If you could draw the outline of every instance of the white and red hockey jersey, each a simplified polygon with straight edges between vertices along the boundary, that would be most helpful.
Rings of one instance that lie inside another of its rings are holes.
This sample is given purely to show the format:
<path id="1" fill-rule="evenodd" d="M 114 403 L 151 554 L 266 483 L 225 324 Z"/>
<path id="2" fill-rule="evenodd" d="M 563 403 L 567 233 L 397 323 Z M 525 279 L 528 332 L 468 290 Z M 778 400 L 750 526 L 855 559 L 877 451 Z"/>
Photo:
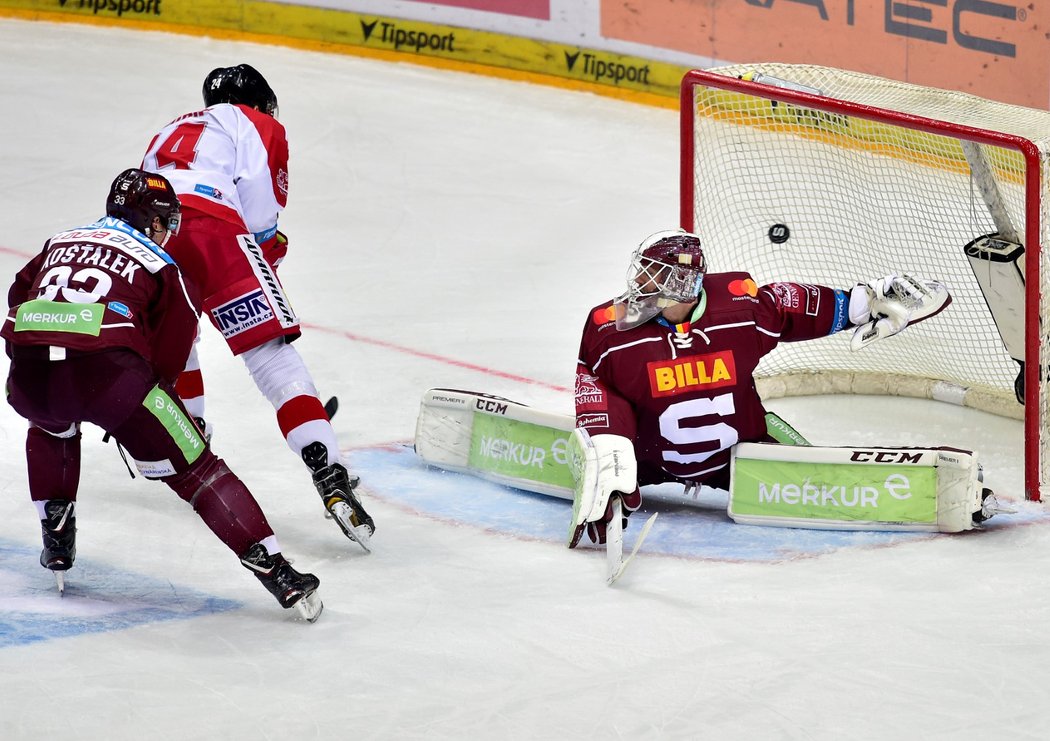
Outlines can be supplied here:
<path id="1" fill-rule="evenodd" d="M 275 237 L 278 215 L 286 205 L 288 186 L 288 146 L 284 127 L 273 117 L 243 105 L 217 104 L 202 110 L 183 115 L 171 122 L 153 138 L 143 159 L 142 169 L 164 175 L 173 186 L 184 208 L 194 209 L 244 227 L 262 244 Z"/>

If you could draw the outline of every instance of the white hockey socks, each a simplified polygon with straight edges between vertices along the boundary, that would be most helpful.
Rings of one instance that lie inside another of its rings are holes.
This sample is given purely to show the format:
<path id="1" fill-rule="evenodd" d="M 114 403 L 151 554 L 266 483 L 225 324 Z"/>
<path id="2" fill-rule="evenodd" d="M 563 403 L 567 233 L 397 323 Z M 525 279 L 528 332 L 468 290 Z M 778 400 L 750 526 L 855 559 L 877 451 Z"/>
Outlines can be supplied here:
<path id="1" fill-rule="evenodd" d="M 258 388 L 271 403 L 277 412 L 278 423 L 290 448 L 300 457 L 304 448 L 314 442 L 322 442 L 328 451 L 328 465 L 339 461 L 339 449 L 336 437 L 308 370 L 296 349 L 278 338 L 242 354 L 242 358 Z"/>

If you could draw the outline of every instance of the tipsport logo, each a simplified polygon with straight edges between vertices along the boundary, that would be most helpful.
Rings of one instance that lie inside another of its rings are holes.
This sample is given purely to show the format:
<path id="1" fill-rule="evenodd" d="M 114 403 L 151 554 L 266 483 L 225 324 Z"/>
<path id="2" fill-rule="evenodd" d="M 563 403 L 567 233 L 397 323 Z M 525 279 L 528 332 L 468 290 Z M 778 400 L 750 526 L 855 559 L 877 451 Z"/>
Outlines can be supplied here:
<path id="1" fill-rule="evenodd" d="M 571 73 L 575 71 L 582 77 L 588 77 L 597 82 L 610 82 L 615 85 L 619 85 L 625 82 L 643 86 L 649 86 L 650 66 L 629 64 L 618 59 L 606 58 L 587 52 L 578 51 L 574 53 L 564 52 L 567 71 Z"/>
<path id="2" fill-rule="evenodd" d="M 78 0 L 75 4 L 65 0 L 59 0 L 59 7 L 64 9 L 68 6 L 80 9 L 90 9 L 95 16 L 102 12 L 111 12 L 120 17 L 127 13 L 131 14 L 160 16 L 162 14 L 161 7 L 162 0 Z"/>

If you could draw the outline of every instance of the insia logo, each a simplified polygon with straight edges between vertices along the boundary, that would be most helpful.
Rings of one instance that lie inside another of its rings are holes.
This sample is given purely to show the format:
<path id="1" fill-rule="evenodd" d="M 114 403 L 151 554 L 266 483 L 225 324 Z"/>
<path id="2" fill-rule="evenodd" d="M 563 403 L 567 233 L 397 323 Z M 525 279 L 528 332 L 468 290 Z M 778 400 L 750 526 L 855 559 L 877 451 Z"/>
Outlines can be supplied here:
<path id="1" fill-rule="evenodd" d="M 227 338 L 240 333 L 265 322 L 274 316 L 272 309 L 266 300 L 260 288 L 215 308 L 211 312 L 220 331 Z"/>
<path id="2" fill-rule="evenodd" d="M 731 281 L 728 286 L 730 292 L 735 296 L 748 296 L 753 297 L 757 296 L 758 287 L 753 279 L 749 278 L 748 279 Z"/>
<path id="3" fill-rule="evenodd" d="M 700 387 L 712 389 L 736 384 L 735 360 L 731 351 L 722 351 L 714 353 L 686 357 L 675 360 L 651 362 L 647 364 L 651 393 L 654 398 L 667 396 Z"/>

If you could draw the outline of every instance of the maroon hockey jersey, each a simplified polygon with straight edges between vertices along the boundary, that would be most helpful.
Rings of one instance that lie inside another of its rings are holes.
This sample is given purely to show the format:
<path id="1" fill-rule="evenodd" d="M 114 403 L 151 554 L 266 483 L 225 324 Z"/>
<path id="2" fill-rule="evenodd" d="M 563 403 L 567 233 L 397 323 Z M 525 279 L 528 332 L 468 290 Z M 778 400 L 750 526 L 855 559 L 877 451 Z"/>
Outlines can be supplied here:
<path id="1" fill-rule="evenodd" d="M 92 225 L 59 233 L 46 242 L 41 252 L 18 272 L 8 295 L 9 312 L 0 334 L 11 345 L 41 345 L 87 352 L 119 347 L 134 351 L 150 362 L 161 379 L 174 379 L 183 368 L 195 335 L 198 319 L 196 296 L 192 295 L 170 257 L 152 241 L 120 220 L 107 217 Z"/>
<path id="2" fill-rule="evenodd" d="M 593 434 L 610 433 L 633 439 L 638 465 L 640 485 L 679 480 L 699 482 L 724 489 L 728 484 L 730 449 L 736 442 L 768 440 L 764 409 L 752 376 L 761 358 L 782 342 L 817 338 L 851 326 L 848 319 L 848 292 L 826 287 L 795 283 L 775 283 L 759 287 L 747 272 L 706 274 L 700 302 L 690 322 L 672 326 L 660 316 L 625 332 L 616 330 L 612 301 L 592 309 L 583 333 L 575 383 L 576 424 Z"/>

